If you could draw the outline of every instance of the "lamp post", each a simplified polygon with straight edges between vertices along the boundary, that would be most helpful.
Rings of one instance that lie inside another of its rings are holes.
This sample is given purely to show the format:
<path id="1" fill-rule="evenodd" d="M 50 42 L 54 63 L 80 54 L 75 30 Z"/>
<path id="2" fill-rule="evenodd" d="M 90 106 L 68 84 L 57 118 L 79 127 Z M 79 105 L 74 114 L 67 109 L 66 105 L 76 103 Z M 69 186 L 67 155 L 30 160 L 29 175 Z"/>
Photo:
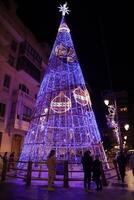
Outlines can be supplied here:
<path id="1" fill-rule="evenodd" d="M 125 126 L 124 127 L 125 131 L 128 131 L 130 127 L 128 123 L 127 123 L 123 125 Z M 126 134 L 124 137 L 124 143 L 123 141 L 124 149 L 127 142 L 127 138 L 128 138 Z"/>
<path id="2" fill-rule="evenodd" d="M 127 132 L 129 129 L 129 124 L 125 124 L 124 127 Z"/>
<path id="3" fill-rule="evenodd" d="M 106 100 L 104 100 L 105 105 L 108 107 L 108 112 L 109 112 L 107 116 L 106 114 L 107 122 L 108 126 L 111 128 L 113 128 L 113 131 L 115 134 L 117 141 L 118 144 L 121 151 L 123 148 L 123 144 L 121 132 L 120 127 L 118 116 L 118 112 L 117 107 L 116 100 L 114 100 L 114 103 L 110 104 L 110 102 L 107 98 Z"/>

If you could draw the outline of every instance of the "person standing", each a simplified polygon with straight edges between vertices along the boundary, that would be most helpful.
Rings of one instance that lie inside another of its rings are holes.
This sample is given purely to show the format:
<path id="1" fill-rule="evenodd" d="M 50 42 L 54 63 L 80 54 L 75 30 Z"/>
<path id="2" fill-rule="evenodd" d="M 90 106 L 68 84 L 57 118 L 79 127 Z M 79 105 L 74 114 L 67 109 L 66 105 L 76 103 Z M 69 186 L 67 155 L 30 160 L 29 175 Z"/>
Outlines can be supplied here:
<path id="1" fill-rule="evenodd" d="M 2 157 L 0 154 L 1 159 L 3 159 L 3 162 L 6 162 L 8 159 L 7 155 L 8 157 L 8 153 L 6 151 Z"/>
<path id="2" fill-rule="evenodd" d="M 8 154 L 6 151 L 2 157 L 0 154 L 0 156 L 3 161 L 3 169 L 1 175 L 1 181 L 4 181 L 6 177 L 6 175 L 8 168 Z"/>
<path id="3" fill-rule="evenodd" d="M 12 152 L 9 157 L 9 161 L 8 170 L 10 170 L 10 167 L 13 169 L 15 165 L 14 166 L 15 162 L 14 164 L 15 160 L 15 152 Z"/>
<path id="4" fill-rule="evenodd" d="M 90 189 L 91 177 L 92 166 L 93 164 L 93 160 L 90 154 L 92 153 L 88 150 L 88 151 L 85 152 L 83 157 L 82 158 L 81 162 L 83 166 L 84 176 L 84 187 L 85 191 L 88 191 L 89 193 Z"/>
<path id="5" fill-rule="evenodd" d="M 96 185 L 96 189 L 97 191 L 102 190 L 101 174 L 102 170 L 102 164 L 100 160 L 99 161 L 99 156 L 97 155 L 96 154 L 95 159 L 93 162 L 93 180 L 95 181 Z"/>
<path id="6" fill-rule="evenodd" d="M 123 151 L 121 150 L 117 156 L 117 162 L 118 166 L 121 179 L 122 183 L 124 183 L 125 174 L 126 168 L 126 158 Z"/>
<path id="7" fill-rule="evenodd" d="M 116 171 L 116 173 L 119 181 L 120 180 L 121 180 L 118 166 L 117 161 L 117 154 L 113 160 L 113 164 Z"/>
<path id="8" fill-rule="evenodd" d="M 56 163 L 55 150 L 51 150 L 49 154 L 46 162 L 48 170 L 48 189 L 49 191 L 53 191 L 55 189 L 51 186 L 53 185 L 56 173 Z"/>
<path id="9" fill-rule="evenodd" d="M 133 177 L 134 175 L 134 153 L 130 156 L 129 163 L 130 168 L 132 171 Z"/>

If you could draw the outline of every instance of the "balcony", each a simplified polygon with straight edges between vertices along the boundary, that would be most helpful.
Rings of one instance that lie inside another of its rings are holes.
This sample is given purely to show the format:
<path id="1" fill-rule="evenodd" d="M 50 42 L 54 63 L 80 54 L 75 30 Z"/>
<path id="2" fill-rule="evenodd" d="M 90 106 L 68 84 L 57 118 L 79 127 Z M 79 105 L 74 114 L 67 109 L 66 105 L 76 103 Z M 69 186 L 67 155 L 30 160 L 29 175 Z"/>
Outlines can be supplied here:
<path id="1" fill-rule="evenodd" d="M 14 90 L 13 92 L 13 96 L 14 100 L 17 100 L 17 103 L 21 101 L 22 101 L 23 98 L 23 102 L 24 104 L 27 103 L 33 105 L 35 104 L 35 97 L 30 95 L 31 94 L 28 94 L 24 92 L 21 90 Z"/>
<path id="2" fill-rule="evenodd" d="M 29 61 L 30 59 L 30 63 L 31 62 L 40 69 L 41 69 L 42 59 L 42 58 L 30 44 L 26 41 L 25 41 L 21 43 L 20 46 L 19 51 L 19 55 L 20 57 L 24 56 L 28 58 Z"/>
<path id="3" fill-rule="evenodd" d="M 0 44 L 0 61 L 2 61 L 6 62 L 8 60 L 9 52 L 9 46 L 1 46 Z"/>
<path id="4" fill-rule="evenodd" d="M 29 126 L 29 122 L 21 120 L 16 118 L 14 122 L 14 129 L 18 129 L 22 131 L 27 131 Z"/>
<path id="5" fill-rule="evenodd" d="M 0 43 L 3 47 L 4 46 L 10 45 L 11 39 L 11 35 L 5 28 L 2 24 L 0 24 L 1 28 L 0 29 Z"/>
<path id="6" fill-rule="evenodd" d="M 25 113 L 24 109 L 26 109 L 26 108 L 32 111 L 33 108 L 35 103 L 35 98 L 24 92 L 20 90 L 14 90 L 13 95 L 13 101 L 12 105 L 10 121 L 9 124 L 10 122 L 10 127 L 14 128 L 12 129 L 17 129 L 21 131 L 27 131 L 29 126 L 30 118 L 29 116 L 28 118 L 28 116 L 23 113 Z"/>
<path id="7" fill-rule="evenodd" d="M 28 57 L 23 56 L 19 57 L 19 58 L 17 62 L 17 69 L 20 74 L 21 72 L 20 76 L 21 74 L 25 79 L 25 74 L 28 82 L 30 76 L 32 78 L 31 81 L 31 83 L 34 79 L 36 82 L 36 86 L 39 82 L 40 84 L 41 76 L 41 70 L 40 70 L 34 65 L 29 61 L 30 60 L 26 58 Z M 25 73 L 24 75 L 22 74 Z"/>

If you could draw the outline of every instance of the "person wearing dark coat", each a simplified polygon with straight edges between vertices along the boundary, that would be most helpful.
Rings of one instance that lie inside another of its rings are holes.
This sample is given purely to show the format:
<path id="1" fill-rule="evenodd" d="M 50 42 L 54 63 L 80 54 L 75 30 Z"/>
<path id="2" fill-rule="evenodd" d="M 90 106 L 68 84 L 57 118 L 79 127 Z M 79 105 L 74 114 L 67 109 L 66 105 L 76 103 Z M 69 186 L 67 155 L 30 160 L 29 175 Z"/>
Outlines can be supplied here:
<path id="1" fill-rule="evenodd" d="M 94 180 L 96 184 L 96 188 L 97 192 L 98 190 L 102 190 L 101 174 L 102 170 L 102 164 L 100 160 L 99 161 L 99 156 L 97 155 L 96 154 L 95 159 L 93 162 L 93 180 Z"/>
<path id="2" fill-rule="evenodd" d="M 86 151 L 84 154 L 84 156 L 82 158 L 81 162 L 83 166 L 84 176 L 84 187 L 85 191 L 90 191 L 90 186 L 91 178 L 91 174 L 93 161 L 91 155 L 90 157 L 91 152 L 90 151 Z"/>
<path id="3" fill-rule="evenodd" d="M 117 162 L 119 171 L 121 178 L 123 184 L 124 182 L 126 168 L 126 157 L 123 151 L 120 151 L 116 159 L 117 159 Z"/>
<path id="4" fill-rule="evenodd" d="M 12 152 L 9 157 L 8 172 L 10 169 L 10 167 L 13 169 L 15 165 L 14 161 L 15 163 L 15 152 Z"/>
<path id="5" fill-rule="evenodd" d="M 2 157 L 0 154 L 1 160 L 2 158 L 4 163 L 5 162 L 8 160 L 7 154 L 8 156 L 8 153 L 6 151 Z"/>

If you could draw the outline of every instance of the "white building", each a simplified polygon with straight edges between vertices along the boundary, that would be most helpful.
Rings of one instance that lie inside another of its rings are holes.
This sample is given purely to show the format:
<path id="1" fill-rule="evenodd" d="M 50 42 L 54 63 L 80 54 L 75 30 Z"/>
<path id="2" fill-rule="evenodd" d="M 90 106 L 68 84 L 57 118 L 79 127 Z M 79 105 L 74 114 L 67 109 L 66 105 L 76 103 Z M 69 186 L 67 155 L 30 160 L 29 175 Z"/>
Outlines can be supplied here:
<path id="1" fill-rule="evenodd" d="M 37 41 L 33 35 L 24 25 L 19 19 L 16 14 L 16 10 L 15 4 L 5 6 L 1 0 L 0 5 L 0 153 L 6 152 L 15 152 L 16 156 L 18 156 L 20 152 L 22 146 L 23 140 L 28 129 L 29 123 L 34 105 L 37 93 L 45 70 L 48 56 L 49 52 L 49 48 L 43 49 Z"/>

